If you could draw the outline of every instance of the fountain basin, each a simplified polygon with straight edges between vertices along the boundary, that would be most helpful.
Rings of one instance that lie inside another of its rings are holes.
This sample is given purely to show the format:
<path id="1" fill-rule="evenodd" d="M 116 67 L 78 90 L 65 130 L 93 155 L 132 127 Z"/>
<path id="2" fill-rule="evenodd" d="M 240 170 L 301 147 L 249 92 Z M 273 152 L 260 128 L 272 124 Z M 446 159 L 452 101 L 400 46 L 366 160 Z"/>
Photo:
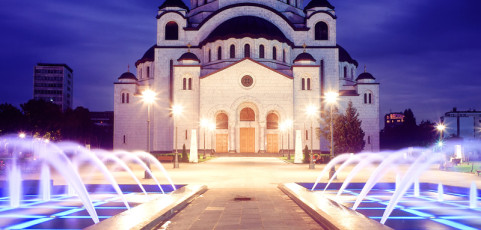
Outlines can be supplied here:
<path id="1" fill-rule="evenodd" d="M 385 223 L 388 226 L 395 229 L 481 229 L 481 208 L 469 208 L 470 204 L 469 197 L 469 188 L 444 185 L 444 202 L 438 201 L 438 184 L 424 183 L 420 183 L 420 196 L 415 198 L 413 189 L 408 190 Z M 341 188 L 341 183 L 335 183 L 330 185 L 329 189 L 322 193 L 326 184 L 319 184 L 312 192 L 311 190 L 313 183 L 294 183 L 292 184 L 280 185 L 291 189 L 283 189 L 284 192 L 299 202 L 301 206 L 312 206 L 313 210 L 331 208 L 336 206 L 342 211 L 347 208 L 350 212 L 354 203 L 364 184 L 365 183 L 355 183 L 349 184 L 348 189 L 340 197 L 336 198 L 337 189 Z M 395 183 L 379 183 L 375 185 L 366 198 L 356 210 L 357 214 L 346 216 L 339 218 L 337 214 L 330 214 L 330 219 L 334 219 L 334 223 L 336 223 L 336 218 L 345 221 L 351 219 L 355 220 L 359 214 L 370 218 L 376 221 L 380 221 L 384 211 L 395 189 Z M 344 229 L 342 224 L 338 229 Z M 479 197 L 477 201 L 479 204 Z"/>

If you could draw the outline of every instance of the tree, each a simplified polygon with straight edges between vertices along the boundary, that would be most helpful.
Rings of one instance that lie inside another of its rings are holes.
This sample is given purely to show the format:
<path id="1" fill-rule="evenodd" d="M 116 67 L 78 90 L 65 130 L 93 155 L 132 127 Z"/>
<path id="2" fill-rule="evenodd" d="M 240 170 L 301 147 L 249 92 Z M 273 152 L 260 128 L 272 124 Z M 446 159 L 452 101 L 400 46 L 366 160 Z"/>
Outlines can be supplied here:
<path id="1" fill-rule="evenodd" d="M 23 127 L 24 117 L 22 113 L 19 109 L 14 106 L 10 104 L 4 103 L 5 104 L 0 104 L 0 135 L 2 135 L 12 133 L 17 133 L 22 130 Z"/>
<path id="2" fill-rule="evenodd" d="M 61 140 L 62 114 L 61 107 L 51 102 L 40 100 L 33 100 L 33 99 L 21 105 L 22 110 L 25 117 L 26 130 L 36 136 L 43 137 L 47 135 L 51 137 L 52 140 Z"/>
<path id="3" fill-rule="evenodd" d="M 89 110 L 83 107 L 78 107 L 74 110 L 69 109 L 65 112 L 64 116 L 62 128 L 62 133 L 63 139 L 68 140 L 76 141 L 85 144 L 91 144 L 91 138 L 95 135 L 93 132 L 93 123 L 90 118 L 90 114 Z"/>
<path id="4" fill-rule="evenodd" d="M 359 120 L 359 114 L 351 101 L 350 101 L 346 110 L 345 114 L 339 114 L 337 108 L 333 110 L 333 126 L 334 148 L 334 154 L 347 153 L 357 153 L 363 150 L 365 145 L 364 136 L 365 134 L 361 127 L 362 121 Z M 330 122 L 331 116 L 328 112 L 324 118 L 324 128 L 322 131 L 322 135 L 330 142 Z"/>

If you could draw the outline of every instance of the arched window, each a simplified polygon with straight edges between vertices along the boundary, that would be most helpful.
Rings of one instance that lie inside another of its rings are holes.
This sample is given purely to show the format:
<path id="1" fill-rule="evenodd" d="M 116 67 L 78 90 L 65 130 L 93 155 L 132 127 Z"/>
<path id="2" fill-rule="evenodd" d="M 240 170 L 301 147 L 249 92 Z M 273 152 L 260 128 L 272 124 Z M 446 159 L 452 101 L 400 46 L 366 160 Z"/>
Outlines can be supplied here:
<path id="1" fill-rule="evenodd" d="M 245 108 L 241 110 L 240 115 L 240 121 L 255 121 L 255 115 L 254 111 L 250 108 Z"/>
<path id="2" fill-rule="evenodd" d="M 139 68 L 139 76 L 141 80 L 142 78 L 142 68 Z"/>
<path id="3" fill-rule="evenodd" d="M 219 45 L 217 53 L 217 59 L 220 60 L 222 59 L 222 49 Z"/>
<path id="4" fill-rule="evenodd" d="M 347 78 L 347 68 L 348 67 L 344 66 L 344 78 Z"/>
<path id="5" fill-rule="evenodd" d="M 264 45 L 260 45 L 259 48 L 259 58 L 265 58 L 265 54 Z"/>
<path id="6" fill-rule="evenodd" d="M 266 128 L 269 129 L 278 129 L 278 116 L 274 113 L 270 113 L 267 115 L 266 122 L 267 120 Z"/>
<path id="7" fill-rule="evenodd" d="M 129 93 L 126 93 L 126 103 L 129 103 Z"/>
<path id="8" fill-rule="evenodd" d="M 232 45 L 230 47 L 230 56 L 231 60 L 233 58 L 235 58 L 235 47 L 236 46 Z"/>
<path id="9" fill-rule="evenodd" d="M 249 44 L 245 44 L 244 49 L 244 57 L 250 57 L 250 45 Z"/>
<path id="10" fill-rule="evenodd" d="M 186 87 L 187 83 L 186 80 L 187 82 L 186 78 L 183 78 L 183 85 L 182 89 L 185 90 L 187 89 L 187 85 Z"/>
<path id="11" fill-rule="evenodd" d="M 277 51 L 276 47 L 273 47 L 273 55 L 272 59 L 277 60 Z"/>
<path id="12" fill-rule="evenodd" d="M 285 64 L 286 60 L 286 54 L 285 50 L 283 50 L 282 59 L 282 60 Z"/>
<path id="13" fill-rule="evenodd" d="M 366 92 L 364 95 L 364 104 L 372 104 L 373 102 L 372 93 L 370 92 Z"/>
<path id="14" fill-rule="evenodd" d="M 305 90 L 305 78 L 302 78 L 302 83 L 301 90 Z"/>
<path id="15" fill-rule="evenodd" d="M 328 40 L 328 27 L 326 23 L 321 21 L 321 22 L 316 23 L 315 28 L 315 40 Z"/>
<path id="16" fill-rule="evenodd" d="M 188 89 L 191 90 L 192 90 L 192 78 L 189 78 L 188 81 Z"/>
<path id="17" fill-rule="evenodd" d="M 216 129 L 228 129 L 228 116 L 224 113 L 219 113 L 216 117 Z"/>
<path id="18" fill-rule="evenodd" d="M 121 103 L 125 103 L 125 93 L 122 93 L 121 96 Z"/>
<path id="19" fill-rule="evenodd" d="M 146 78 L 150 78 L 150 67 L 147 67 L 147 72 L 146 70 L 147 74 L 146 72 Z"/>
<path id="20" fill-rule="evenodd" d="M 123 142 L 125 145 L 126 141 L 126 135 L 123 135 Z"/>
<path id="21" fill-rule="evenodd" d="M 211 60 L 211 51 L 209 48 L 208 53 L 208 62 L 211 62 L 212 58 Z"/>
<path id="22" fill-rule="evenodd" d="M 165 27 L 165 40 L 178 40 L 178 26 L 176 22 L 172 21 L 171 21 L 167 23 Z"/>
<path id="23" fill-rule="evenodd" d="M 310 80 L 312 79 L 308 78 L 307 79 L 307 90 L 311 90 L 311 81 Z"/>

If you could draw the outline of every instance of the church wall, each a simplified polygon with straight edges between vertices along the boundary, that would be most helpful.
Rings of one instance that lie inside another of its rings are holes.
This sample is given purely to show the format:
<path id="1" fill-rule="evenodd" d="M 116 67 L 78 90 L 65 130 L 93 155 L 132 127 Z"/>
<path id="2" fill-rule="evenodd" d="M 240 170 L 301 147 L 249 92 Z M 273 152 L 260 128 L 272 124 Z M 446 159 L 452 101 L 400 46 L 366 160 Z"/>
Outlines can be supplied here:
<path id="1" fill-rule="evenodd" d="M 380 130 L 379 123 L 379 84 L 357 84 L 359 97 L 358 96 L 355 104 L 353 100 L 353 102 L 359 113 L 359 117 L 362 121 L 362 128 L 365 133 L 365 151 L 372 151 L 376 152 L 379 151 L 379 145 L 380 147 L 379 138 L 379 134 Z M 368 91 L 372 92 L 373 97 L 372 100 L 372 104 L 364 104 L 364 93 Z M 371 144 L 368 144 L 368 135 L 370 138 Z"/>
<path id="2" fill-rule="evenodd" d="M 311 29 L 307 32 L 307 39 L 308 37 L 306 44 L 310 46 L 316 45 L 319 46 L 319 45 L 326 46 L 336 46 L 337 42 L 336 19 L 333 18 L 329 15 L 325 13 L 317 13 L 312 16 L 306 21 L 306 27 Z M 315 40 L 315 24 L 319 22 L 321 21 L 325 22 L 328 26 L 328 40 Z"/>
<path id="3" fill-rule="evenodd" d="M 180 15 L 176 13 L 172 13 L 167 13 L 158 19 L 157 20 L 157 45 L 166 45 L 170 46 L 175 45 L 180 45 L 184 46 L 188 44 L 186 42 L 189 38 L 183 28 L 187 26 L 187 20 Z M 178 27 L 178 40 L 165 40 L 165 28 L 166 24 L 171 21 L 175 21 L 177 23 Z"/>

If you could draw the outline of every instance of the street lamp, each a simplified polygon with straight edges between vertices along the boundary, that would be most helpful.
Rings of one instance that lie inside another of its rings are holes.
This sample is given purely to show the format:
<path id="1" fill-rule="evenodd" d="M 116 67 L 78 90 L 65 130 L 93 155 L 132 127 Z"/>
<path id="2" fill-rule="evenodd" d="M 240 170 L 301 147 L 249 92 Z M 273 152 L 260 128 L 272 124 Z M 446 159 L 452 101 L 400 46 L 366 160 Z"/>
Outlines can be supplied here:
<path id="1" fill-rule="evenodd" d="M 288 141 L 288 160 L 292 159 L 291 158 L 290 153 L 290 133 L 292 126 L 293 121 L 289 119 L 288 118 L 285 122 L 284 120 L 284 127 L 287 131 Z"/>
<path id="2" fill-rule="evenodd" d="M 150 136 L 150 112 L 152 104 L 155 102 L 156 98 L 156 93 L 150 89 L 147 89 L 142 92 L 141 96 L 142 100 L 147 105 L 147 152 L 149 154 L 151 154 L 151 148 L 150 141 L 151 143 Z M 146 170 L 144 173 L 144 179 L 150 179 L 152 178 L 150 173 Z M 147 157 L 147 161 L 146 161 L 148 169 L 150 170 L 150 161 Z"/>
<path id="3" fill-rule="evenodd" d="M 24 132 L 21 132 L 21 134 L 20 132 L 18 136 L 23 139 L 27 136 L 26 135 Z"/>
<path id="4" fill-rule="evenodd" d="M 315 165 L 313 161 L 313 127 L 312 120 L 316 113 L 318 109 L 318 108 L 313 105 L 311 105 L 306 108 L 306 113 L 308 116 L 310 120 L 311 141 L 310 148 L 309 165 L 309 169 L 315 169 Z"/>
<path id="5" fill-rule="evenodd" d="M 334 157 L 334 151 L 333 132 L 333 119 L 334 121 L 333 114 L 333 109 L 335 104 L 336 104 L 339 94 L 336 92 L 327 92 L 325 95 L 326 103 L 330 105 L 330 149 L 331 161 Z M 335 166 L 332 166 L 332 167 L 329 174 L 329 178 L 330 180 L 335 173 Z"/>
<path id="6" fill-rule="evenodd" d="M 179 168 L 178 154 L 177 149 L 177 130 L 176 117 L 182 114 L 183 108 L 181 105 L 173 105 L 172 108 L 173 120 L 175 128 L 174 132 L 175 140 L 174 146 L 175 152 L 174 168 Z"/>
<path id="7" fill-rule="evenodd" d="M 203 132 L 203 137 L 204 135 L 203 142 L 203 159 L 206 159 L 206 151 L 205 144 L 206 140 L 205 135 L 206 129 L 207 129 L 211 130 L 212 128 L 212 122 L 210 122 L 210 121 L 206 119 L 202 119 L 200 124 L 203 129 L 204 129 Z"/>
<path id="8" fill-rule="evenodd" d="M 436 126 L 436 128 L 440 133 L 438 146 L 439 145 L 441 148 L 443 144 L 443 133 L 446 128 L 446 127 L 443 123 L 438 123 Z"/>

